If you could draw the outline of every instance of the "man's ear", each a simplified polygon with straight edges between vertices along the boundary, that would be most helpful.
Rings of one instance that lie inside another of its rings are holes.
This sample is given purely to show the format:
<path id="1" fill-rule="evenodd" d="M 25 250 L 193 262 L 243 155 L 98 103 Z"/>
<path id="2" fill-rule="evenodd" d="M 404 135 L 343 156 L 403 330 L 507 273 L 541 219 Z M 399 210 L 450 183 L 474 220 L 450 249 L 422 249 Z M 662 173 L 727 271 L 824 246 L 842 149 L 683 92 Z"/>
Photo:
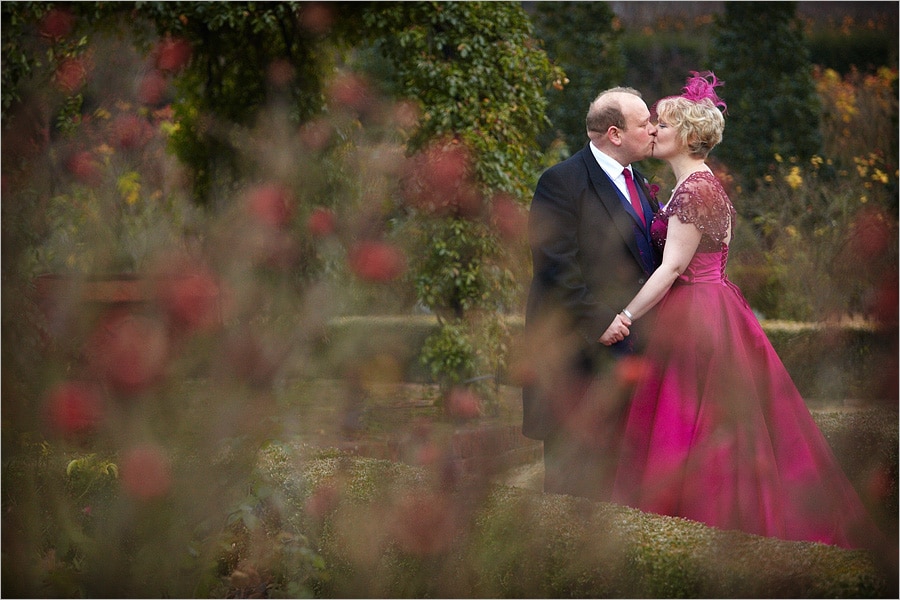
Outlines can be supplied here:
<path id="1" fill-rule="evenodd" d="M 618 127 L 614 126 L 610 126 L 606 132 L 606 136 L 612 144 L 618 146 L 622 144 L 622 140 L 621 131 Z"/>

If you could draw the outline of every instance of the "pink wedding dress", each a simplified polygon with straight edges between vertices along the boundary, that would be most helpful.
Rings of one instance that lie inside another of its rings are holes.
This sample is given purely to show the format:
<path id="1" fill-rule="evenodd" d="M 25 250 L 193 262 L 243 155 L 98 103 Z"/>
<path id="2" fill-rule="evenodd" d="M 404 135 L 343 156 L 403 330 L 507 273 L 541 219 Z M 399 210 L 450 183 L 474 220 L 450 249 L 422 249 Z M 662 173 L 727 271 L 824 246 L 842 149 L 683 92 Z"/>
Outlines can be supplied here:
<path id="1" fill-rule="evenodd" d="M 650 512 L 696 520 L 715 527 L 790 540 L 816 541 L 846 547 L 863 547 L 871 531 L 864 506 L 833 455 L 789 375 L 739 289 L 725 277 L 728 248 L 725 237 L 736 213 L 723 187 L 711 173 L 690 174 L 652 225 L 653 242 L 663 249 L 669 217 L 696 224 L 702 233 L 701 245 L 689 265 L 658 306 L 646 356 L 647 375 L 636 388 L 626 419 L 622 451 L 614 480 L 612 500 Z"/>

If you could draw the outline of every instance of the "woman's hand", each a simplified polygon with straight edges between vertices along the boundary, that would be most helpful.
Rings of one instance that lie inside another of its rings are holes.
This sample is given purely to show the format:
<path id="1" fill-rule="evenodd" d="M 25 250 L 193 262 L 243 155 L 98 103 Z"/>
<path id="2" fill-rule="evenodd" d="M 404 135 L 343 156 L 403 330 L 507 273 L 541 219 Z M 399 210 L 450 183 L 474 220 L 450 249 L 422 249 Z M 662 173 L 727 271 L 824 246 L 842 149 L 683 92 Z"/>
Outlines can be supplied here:
<path id="1" fill-rule="evenodd" d="M 630 327 L 632 322 L 626 318 L 622 313 L 617 314 L 612 323 L 600 337 L 599 342 L 604 345 L 609 346 L 621 341 L 630 334 Z"/>

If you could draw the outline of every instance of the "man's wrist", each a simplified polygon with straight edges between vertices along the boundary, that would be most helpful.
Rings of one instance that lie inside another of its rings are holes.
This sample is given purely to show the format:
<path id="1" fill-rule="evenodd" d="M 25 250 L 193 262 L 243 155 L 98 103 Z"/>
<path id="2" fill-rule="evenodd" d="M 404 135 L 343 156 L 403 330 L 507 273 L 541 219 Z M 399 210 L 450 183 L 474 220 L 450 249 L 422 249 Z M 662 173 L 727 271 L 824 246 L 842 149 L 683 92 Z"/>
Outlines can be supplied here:
<path id="1" fill-rule="evenodd" d="M 631 313 L 627 308 L 623 308 L 620 312 L 630 321 L 634 322 L 634 317 Z"/>

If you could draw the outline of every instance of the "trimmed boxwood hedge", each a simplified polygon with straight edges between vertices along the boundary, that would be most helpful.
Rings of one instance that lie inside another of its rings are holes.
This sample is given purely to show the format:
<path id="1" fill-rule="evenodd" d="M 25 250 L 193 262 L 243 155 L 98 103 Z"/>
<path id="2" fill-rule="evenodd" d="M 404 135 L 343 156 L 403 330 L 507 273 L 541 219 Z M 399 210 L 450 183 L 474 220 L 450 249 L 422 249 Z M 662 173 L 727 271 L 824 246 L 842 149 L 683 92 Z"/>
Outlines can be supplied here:
<path id="1" fill-rule="evenodd" d="M 893 397 L 896 398 L 896 328 L 886 332 L 866 323 L 832 325 L 775 321 L 763 321 L 762 326 L 804 397 L 813 400 L 883 400 L 886 392 L 883 386 L 876 383 L 893 372 Z M 354 360 L 375 355 L 389 355 L 404 368 L 403 376 L 407 382 L 430 383 L 430 375 L 417 359 L 424 341 L 437 327 L 437 318 L 418 314 L 393 316 L 343 317 L 330 321 L 319 373 L 327 377 L 341 374 L 345 366 Z M 523 318 L 513 315 L 509 320 L 511 335 L 515 336 L 522 330 Z M 888 359 L 894 361 L 893 370 L 886 369 Z"/>
<path id="2" fill-rule="evenodd" d="M 794 598 L 862 598 L 895 597 L 897 583 L 868 551 L 848 550 L 816 543 L 786 541 L 715 529 L 687 520 L 643 513 L 623 506 L 481 482 L 449 486 L 425 470 L 398 463 L 325 452 L 306 462 L 301 474 L 283 473 L 287 489 L 300 490 L 300 503 L 313 491 L 333 486 L 338 492 L 328 510 L 304 514 L 302 527 L 309 532 L 318 552 L 324 558 L 328 575 L 312 585 L 318 597 L 494 597 L 498 598 L 627 597 L 709 598 L 773 597 Z M 407 498 L 422 498 L 421 504 L 405 504 Z"/>

